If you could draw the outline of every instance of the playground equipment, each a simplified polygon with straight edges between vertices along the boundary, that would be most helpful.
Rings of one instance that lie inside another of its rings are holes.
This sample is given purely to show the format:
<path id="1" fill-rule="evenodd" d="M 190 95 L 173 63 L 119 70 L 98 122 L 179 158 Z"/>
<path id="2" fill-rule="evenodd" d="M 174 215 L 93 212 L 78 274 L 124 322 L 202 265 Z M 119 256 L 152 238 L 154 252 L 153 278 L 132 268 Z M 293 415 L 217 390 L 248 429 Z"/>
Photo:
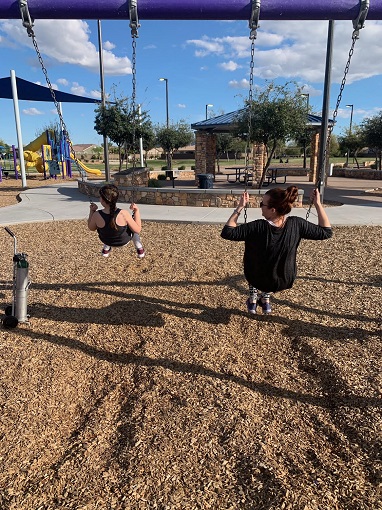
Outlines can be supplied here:
<path id="1" fill-rule="evenodd" d="M 29 274 L 29 264 L 27 258 L 27 254 L 17 252 L 17 240 L 15 234 L 7 227 L 5 227 L 6 232 L 13 238 L 14 244 L 13 269 L 13 298 L 12 305 L 8 305 L 5 309 L 5 317 L 2 321 L 4 327 L 8 329 L 17 327 L 18 323 L 27 323 L 29 318 L 27 311 L 27 306 L 28 290 L 30 285 Z"/>
<path id="2" fill-rule="evenodd" d="M 45 178 L 49 175 L 51 178 L 59 175 L 72 177 L 72 164 L 81 175 L 88 173 L 101 176 L 102 172 L 97 169 L 92 169 L 73 158 L 70 153 L 69 142 L 64 132 L 57 138 L 53 131 L 47 130 L 23 148 L 24 160 L 26 168 L 35 168 L 39 173 L 43 173 Z"/>

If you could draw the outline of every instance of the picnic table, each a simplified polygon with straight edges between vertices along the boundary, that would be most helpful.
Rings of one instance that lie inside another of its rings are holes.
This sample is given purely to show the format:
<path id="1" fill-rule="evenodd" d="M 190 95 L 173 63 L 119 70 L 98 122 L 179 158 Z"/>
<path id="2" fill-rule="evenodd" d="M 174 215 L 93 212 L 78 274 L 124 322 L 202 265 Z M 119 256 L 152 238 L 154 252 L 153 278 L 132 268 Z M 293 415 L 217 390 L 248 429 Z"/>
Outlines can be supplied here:
<path id="1" fill-rule="evenodd" d="M 228 173 L 227 176 L 227 181 L 231 183 L 245 183 L 251 181 L 253 176 L 252 177 L 253 166 L 234 166 L 230 167 L 226 167 L 226 170 L 235 170 L 235 173 Z M 235 180 L 230 180 L 229 178 L 233 176 L 235 176 Z M 247 172 L 250 171 L 250 173 Z"/>

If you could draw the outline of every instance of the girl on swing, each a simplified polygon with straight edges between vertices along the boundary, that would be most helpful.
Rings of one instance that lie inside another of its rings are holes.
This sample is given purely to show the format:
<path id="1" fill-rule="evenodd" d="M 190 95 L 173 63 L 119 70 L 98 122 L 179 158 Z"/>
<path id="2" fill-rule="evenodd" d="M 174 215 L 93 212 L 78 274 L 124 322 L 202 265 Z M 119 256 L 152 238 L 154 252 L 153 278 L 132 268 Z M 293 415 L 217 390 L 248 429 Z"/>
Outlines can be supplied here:
<path id="1" fill-rule="evenodd" d="M 119 196 L 119 192 L 117 187 L 113 185 L 105 185 L 100 190 L 100 200 L 103 210 L 98 210 L 97 204 L 91 203 L 88 221 L 88 228 L 92 231 L 97 231 L 100 239 L 104 244 L 101 252 L 103 257 L 109 257 L 112 247 L 121 247 L 127 245 L 132 239 L 137 252 L 138 258 L 143 258 L 146 254 L 141 242 L 139 234 L 141 230 L 141 221 L 139 209 L 137 205 L 133 203 L 129 206 L 133 212 L 132 216 L 127 210 L 120 209 L 116 206 Z"/>
<path id="2" fill-rule="evenodd" d="M 258 306 L 265 315 L 271 313 L 270 294 L 287 289 L 292 287 L 297 273 L 296 259 L 298 247 L 301 239 L 320 240 L 328 239 L 333 235 L 329 220 L 320 200 L 320 192 L 316 189 L 312 191 L 311 199 L 318 215 L 318 225 L 313 224 L 302 218 L 295 216 L 287 217 L 298 196 L 298 187 L 292 185 L 286 189 L 278 188 L 271 189 L 266 192 L 260 205 L 264 218 L 237 226 L 237 221 L 240 214 L 249 201 L 249 194 L 244 192 L 237 207 L 228 220 L 221 233 L 222 238 L 233 241 L 244 241 L 245 245 L 244 254 L 244 274 L 249 286 L 249 297 L 246 302 L 248 313 L 255 314 Z"/>

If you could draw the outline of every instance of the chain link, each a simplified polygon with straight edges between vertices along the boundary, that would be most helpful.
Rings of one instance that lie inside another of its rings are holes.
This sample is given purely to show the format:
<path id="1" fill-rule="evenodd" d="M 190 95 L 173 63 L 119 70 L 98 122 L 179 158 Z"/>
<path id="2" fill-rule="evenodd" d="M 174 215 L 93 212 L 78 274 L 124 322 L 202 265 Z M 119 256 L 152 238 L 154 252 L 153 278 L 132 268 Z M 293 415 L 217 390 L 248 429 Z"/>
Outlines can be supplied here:
<path id="1" fill-rule="evenodd" d="M 321 176 L 325 177 L 324 168 L 326 162 L 327 156 L 330 152 L 330 144 L 332 132 L 333 131 L 341 102 L 343 93 L 345 86 L 347 77 L 350 67 L 351 60 L 354 53 L 355 44 L 358 38 L 358 32 L 354 30 L 352 37 L 352 42 L 351 47 L 349 51 L 347 62 L 345 66 L 344 73 L 341 83 L 339 93 L 337 98 L 336 105 L 335 109 L 333 113 L 333 120 L 332 124 L 328 126 L 328 133 L 324 151 L 323 154 L 323 159 L 321 162 L 321 167 L 319 168 L 318 175 L 315 185 L 315 189 L 317 189 L 321 181 Z M 308 220 L 311 210 L 313 203 L 311 200 L 306 216 L 306 220 Z"/>

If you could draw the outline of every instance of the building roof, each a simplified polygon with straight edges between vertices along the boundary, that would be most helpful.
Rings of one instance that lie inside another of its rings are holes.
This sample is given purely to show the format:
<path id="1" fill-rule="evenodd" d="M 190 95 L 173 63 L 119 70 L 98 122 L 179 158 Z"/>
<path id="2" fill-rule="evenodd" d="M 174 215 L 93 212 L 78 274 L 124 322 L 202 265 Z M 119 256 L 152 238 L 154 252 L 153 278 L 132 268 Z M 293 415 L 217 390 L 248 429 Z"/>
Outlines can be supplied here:
<path id="1" fill-rule="evenodd" d="M 191 124 L 191 128 L 197 131 L 207 131 L 217 133 L 224 133 L 232 131 L 237 124 L 238 119 L 245 113 L 245 109 L 240 109 L 235 111 L 212 118 L 195 123 Z M 316 116 L 317 115 L 308 114 L 307 119 L 307 127 L 320 127 L 322 122 L 322 117 Z M 332 125 L 333 121 L 330 119 L 328 124 Z"/>
<path id="2" fill-rule="evenodd" d="M 74 146 L 73 144 L 73 149 L 76 153 L 79 152 L 83 152 L 90 149 L 97 147 L 97 145 L 95 144 L 75 144 Z"/>

